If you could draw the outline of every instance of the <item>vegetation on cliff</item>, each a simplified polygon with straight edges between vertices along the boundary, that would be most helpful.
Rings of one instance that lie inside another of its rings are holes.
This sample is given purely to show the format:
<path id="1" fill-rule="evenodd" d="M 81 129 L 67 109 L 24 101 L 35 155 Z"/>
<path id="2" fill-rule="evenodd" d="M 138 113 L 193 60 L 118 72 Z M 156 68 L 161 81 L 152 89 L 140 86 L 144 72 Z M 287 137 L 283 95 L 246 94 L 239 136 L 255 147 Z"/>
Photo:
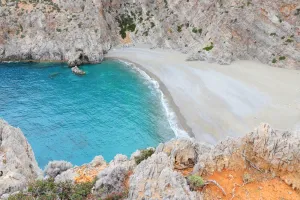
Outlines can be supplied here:
<path id="1" fill-rule="evenodd" d="M 4 157 L 3 150 L 11 152 L 20 151 L 27 148 L 28 153 L 22 155 L 22 171 L 17 171 L 22 179 L 11 179 L 10 175 L 16 174 L 14 165 L 19 158 L 19 154 L 7 158 L 6 165 L 11 167 L 5 169 L 4 176 L 0 176 L 0 190 L 2 198 L 6 197 L 10 200 L 23 199 L 27 200 L 40 199 L 68 199 L 72 200 L 83 199 L 107 199 L 149 199 L 155 197 L 174 199 L 189 199 L 193 200 L 200 199 L 211 200 L 218 196 L 225 200 L 236 199 L 300 199 L 300 162 L 299 151 L 300 139 L 298 135 L 289 132 L 274 130 L 267 124 L 263 124 L 252 132 L 240 139 L 227 139 L 214 146 L 203 144 L 190 139 L 175 139 L 160 145 L 155 149 L 150 149 L 134 152 L 130 158 L 120 154 L 107 164 L 102 156 L 96 156 L 92 162 L 79 167 L 73 167 L 70 163 L 63 161 L 54 161 L 49 163 L 44 172 L 45 180 L 37 179 L 40 170 L 33 167 L 35 160 L 29 145 L 20 130 L 12 127 L 0 120 L 0 137 L 3 138 L 0 147 L 0 160 Z M 4 145 L 18 140 L 18 145 Z M 15 191 L 21 191 L 19 194 L 10 195 Z M 31 170 L 30 175 L 26 173 Z"/>
<path id="2" fill-rule="evenodd" d="M 26 192 L 21 192 L 17 194 L 13 195 L 10 196 L 8 200 L 18 200 L 23 199 L 27 200 L 40 199 L 51 199 L 74 200 L 80 200 L 85 199 L 91 194 L 91 190 L 95 182 L 96 181 L 83 183 L 74 184 L 70 181 L 65 182 L 55 183 L 53 178 L 48 178 L 50 179 L 42 180 L 38 180 L 34 182 L 29 184 L 28 189 Z"/>
<path id="3" fill-rule="evenodd" d="M 1 4 L 0 13 L 2 19 L 0 37 L 0 60 L 20 59 L 49 60 L 70 60 L 80 48 L 88 58 L 89 62 L 101 62 L 103 54 L 113 46 L 121 44 L 148 43 L 156 47 L 165 47 L 178 50 L 189 54 L 189 60 L 206 60 L 226 64 L 239 59 L 257 59 L 264 63 L 279 67 L 299 68 L 300 56 L 298 48 L 299 38 L 299 30 L 298 26 L 300 9 L 297 0 L 292 0 L 285 4 L 280 1 L 272 1 L 272 6 L 259 2 L 230 0 L 222 2 L 216 0 L 207 2 L 189 1 L 172 2 L 167 0 L 150 3 L 146 1 L 110 1 L 74 0 L 56 1 L 46 0 L 42 1 L 32 0 L 3 0 Z M 203 49 L 209 42 L 214 42 L 214 48 Z M 286 57 L 278 62 L 273 62 L 282 56 Z"/>

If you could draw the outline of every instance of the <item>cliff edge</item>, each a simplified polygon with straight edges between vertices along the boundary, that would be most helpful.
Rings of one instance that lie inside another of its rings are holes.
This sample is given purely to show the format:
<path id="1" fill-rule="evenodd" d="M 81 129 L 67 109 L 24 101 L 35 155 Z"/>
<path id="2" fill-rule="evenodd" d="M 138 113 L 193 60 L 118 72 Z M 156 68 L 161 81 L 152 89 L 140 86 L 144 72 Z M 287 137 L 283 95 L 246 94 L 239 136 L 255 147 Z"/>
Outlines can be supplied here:
<path id="1" fill-rule="evenodd" d="M 42 170 L 39 168 L 34 156 L 34 154 L 30 145 L 20 129 L 11 126 L 6 122 L 0 119 L 0 194 L 9 193 L 20 190 L 27 186 L 28 182 L 36 179 L 42 176 Z"/>
<path id="2" fill-rule="evenodd" d="M 73 167 L 71 163 L 63 161 L 56 161 L 50 162 L 44 171 L 44 179 L 52 184 L 62 187 L 61 183 L 68 183 L 74 185 L 80 185 L 86 183 L 92 184 L 87 193 L 81 194 L 80 199 L 110 199 L 114 198 L 125 199 L 213 199 L 217 198 L 222 199 L 253 199 L 262 198 L 271 199 L 281 197 L 285 199 L 300 199 L 300 138 L 296 134 L 275 130 L 266 124 L 262 124 L 256 129 L 242 138 L 225 140 L 214 146 L 200 143 L 190 139 L 175 139 L 160 145 L 155 149 L 151 148 L 136 151 L 129 157 L 117 154 L 112 162 L 107 163 L 102 156 L 96 156 L 92 162 L 84 165 Z M 12 127 L 1 121 L 0 128 L 2 135 L 1 156 L 5 155 L 3 150 L 8 148 L 6 144 L 19 138 L 17 144 L 10 147 L 10 151 L 15 152 L 20 149 L 25 150 L 6 157 L 4 165 L 4 174 L 0 178 L 1 193 L 3 198 L 10 196 L 2 193 L 11 193 L 25 188 L 20 195 L 24 195 L 28 199 L 42 195 L 47 185 L 41 188 L 38 184 L 30 186 L 31 190 L 26 190 L 25 182 L 37 177 L 39 171 L 30 147 L 19 130 Z M 60 198 L 62 193 L 60 189 L 45 193 Z M 8 178 L 17 171 L 20 178 Z M 64 195 L 69 195 L 76 190 L 72 188 Z M 22 166 L 22 170 L 15 169 Z M 5 137 L 8 132 L 10 136 Z M 10 191 L 4 188 L 11 188 Z M 9 197 L 14 199 L 16 196 Z"/>

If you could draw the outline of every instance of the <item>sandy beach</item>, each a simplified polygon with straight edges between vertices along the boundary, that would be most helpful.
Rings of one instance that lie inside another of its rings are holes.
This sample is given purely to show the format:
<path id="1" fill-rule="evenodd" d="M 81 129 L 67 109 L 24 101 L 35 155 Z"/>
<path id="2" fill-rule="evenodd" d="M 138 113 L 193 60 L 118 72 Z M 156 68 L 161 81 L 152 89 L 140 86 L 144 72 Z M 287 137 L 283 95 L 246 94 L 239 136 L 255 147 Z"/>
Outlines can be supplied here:
<path id="1" fill-rule="evenodd" d="M 175 104 L 174 109 L 177 113 L 182 125 L 193 136 L 199 141 L 207 142 L 213 144 L 227 137 L 237 137 L 242 136 L 251 131 L 262 122 L 268 123 L 277 129 L 291 130 L 296 131 L 300 131 L 300 71 L 276 68 L 265 65 L 255 61 L 237 61 L 229 65 L 221 65 L 214 63 L 210 63 L 199 61 L 186 61 L 187 55 L 171 50 L 153 49 L 143 46 L 138 47 L 120 48 L 112 49 L 106 56 L 106 58 L 116 58 L 128 60 L 139 65 L 148 72 L 154 75 L 166 88 L 166 94 L 171 100 Z"/>

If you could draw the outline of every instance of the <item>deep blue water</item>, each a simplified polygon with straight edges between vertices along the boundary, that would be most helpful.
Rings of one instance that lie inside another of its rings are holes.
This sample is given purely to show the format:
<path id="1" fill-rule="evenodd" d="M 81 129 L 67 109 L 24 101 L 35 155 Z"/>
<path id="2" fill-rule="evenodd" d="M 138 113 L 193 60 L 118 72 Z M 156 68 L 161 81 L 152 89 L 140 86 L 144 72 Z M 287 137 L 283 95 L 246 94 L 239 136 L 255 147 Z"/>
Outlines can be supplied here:
<path id="1" fill-rule="evenodd" d="M 159 92 L 155 90 L 154 86 L 136 71 L 122 63 L 115 61 L 106 61 L 101 64 L 84 66 L 81 68 L 88 73 L 82 77 L 72 74 L 70 69 L 65 64 L 45 63 L 0 63 L 0 117 L 12 125 L 21 128 L 33 149 L 37 160 L 42 169 L 50 160 L 66 160 L 78 165 L 89 162 L 97 155 L 103 155 L 108 162 L 118 153 L 129 155 L 137 149 L 141 149 L 150 146 L 154 146 L 175 136 L 169 124 L 159 96 Z"/>

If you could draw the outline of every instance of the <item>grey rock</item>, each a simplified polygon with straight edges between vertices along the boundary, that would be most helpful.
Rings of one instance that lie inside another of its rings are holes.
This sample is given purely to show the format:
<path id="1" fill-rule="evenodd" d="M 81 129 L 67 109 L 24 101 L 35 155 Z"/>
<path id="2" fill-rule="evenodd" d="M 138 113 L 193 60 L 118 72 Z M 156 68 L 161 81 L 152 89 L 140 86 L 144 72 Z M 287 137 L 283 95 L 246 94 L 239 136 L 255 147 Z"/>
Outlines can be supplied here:
<path id="1" fill-rule="evenodd" d="M 25 137 L 19 128 L 15 128 L 11 126 L 6 122 L 0 119 L 0 171 L 2 175 L 0 178 L 0 196 L 6 193 L 12 193 L 16 191 L 21 190 L 26 187 L 28 182 L 36 179 L 42 176 L 42 172 L 37 163 L 34 154 L 30 145 Z"/>
<path id="2" fill-rule="evenodd" d="M 92 160 L 91 164 L 94 168 L 95 167 L 106 164 L 105 160 L 104 160 L 103 156 L 99 155 L 101 156 L 97 156 Z"/>
<path id="3" fill-rule="evenodd" d="M 62 172 L 55 177 L 55 182 L 57 183 L 64 182 L 68 182 L 66 181 L 74 183 L 75 181 L 75 179 L 78 175 L 74 169 L 75 168 L 71 168 L 67 170 Z"/>
<path id="4" fill-rule="evenodd" d="M 198 161 L 198 157 L 202 155 L 203 154 L 210 152 L 211 148 L 209 145 L 199 143 L 192 139 L 182 138 L 178 139 L 174 139 L 164 144 L 159 145 L 157 149 L 156 148 L 156 153 L 163 152 L 168 153 L 166 154 L 170 156 L 172 166 L 174 166 L 174 169 L 178 169 L 180 170 L 188 168 L 193 168 L 194 166 Z"/>
<path id="5" fill-rule="evenodd" d="M 114 158 L 109 164 L 110 166 L 114 166 L 122 164 L 126 162 L 127 160 L 128 162 L 128 160 L 127 156 L 121 154 L 117 154 Z"/>
<path id="6" fill-rule="evenodd" d="M 130 157 L 131 160 L 135 160 L 133 159 L 141 154 L 140 150 L 137 150 L 133 153 L 132 154 Z"/>
<path id="7" fill-rule="evenodd" d="M 107 167 L 107 164 L 103 157 L 104 156 L 96 156 L 91 162 L 78 167 L 78 166 L 73 167 L 63 171 L 55 177 L 55 182 L 65 182 L 67 181 L 75 183 L 75 179 L 81 175 L 78 173 L 78 169 L 81 168 L 81 169 L 83 168 L 87 171 L 92 171 L 99 168 L 103 168 L 103 169 Z"/>
<path id="8" fill-rule="evenodd" d="M 45 168 L 44 173 L 47 179 L 48 178 L 54 178 L 58 175 L 67 170 L 73 167 L 73 166 L 70 162 L 62 161 L 50 161 Z"/>
<path id="9" fill-rule="evenodd" d="M 294 177 L 300 177 L 300 152 L 299 148 L 300 144 L 300 137 L 296 134 L 291 132 L 276 130 L 272 129 L 268 124 L 263 123 L 254 131 L 248 134 L 245 137 L 237 139 L 228 139 L 223 141 L 218 144 L 208 152 L 199 156 L 193 171 L 195 173 L 206 174 L 210 174 L 216 171 L 220 171 L 224 169 L 231 169 L 244 168 L 248 166 L 248 160 L 259 169 L 265 171 L 269 171 L 281 178 L 290 185 L 298 189 L 300 188 L 299 180 Z M 285 176 L 287 171 L 291 173 L 288 177 Z"/>
<path id="10" fill-rule="evenodd" d="M 79 69 L 76 65 L 75 67 L 72 67 L 71 70 L 74 74 L 79 75 L 85 75 L 86 74 L 83 70 Z"/>
<path id="11" fill-rule="evenodd" d="M 89 63 L 89 59 L 87 55 L 84 54 L 82 50 L 78 50 L 78 51 L 75 52 L 77 53 L 74 53 L 73 57 L 70 58 L 68 62 L 68 65 L 71 67 L 76 67 L 83 64 Z"/>
<path id="12" fill-rule="evenodd" d="M 272 129 L 268 124 L 261 124 L 257 129 L 243 137 L 234 139 L 229 138 L 213 146 L 202 144 L 192 139 L 178 138 L 159 145 L 152 156 L 144 160 L 138 165 L 135 164 L 134 157 L 140 154 L 139 150 L 133 153 L 130 159 L 123 155 L 119 154 L 107 165 L 102 156 L 96 156 L 91 163 L 86 164 L 80 167 L 72 167 L 71 163 L 63 161 L 58 161 L 50 162 L 45 170 L 46 178 L 50 177 L 54 177 L 56 182 L 73 181 L 79 176 L 79 171 L 86 170 L 94 171 L 96 169 L 101 172 L 97 175 L 97 180 L 93 189 L 93 193 L 101 198 L 105 198 L 112 194 L 118 194 L 125 193 L 128 189 L 128 195 L 127 199 L 173 199 L 177 200 L 194 199 L 204 199 L 201 193 L 191 191 L 184 176 L 180 172 L 184 169 L 193 169 L 193 173 L 201 175 L 206 175 L 225 169 L 234 170 L 240 168 L 255 167 L 262 171 L 270 172 L 296 189 L 300 189 L 299 181 L 300 173 L 300 140 L 299 135 L 291 132 L 276 130 Z M 37 166 L 33 153 L 29 145 L 21 131 L 8 125 L 5 121 L 0 121 L 0 160 L 0 169 L 5 173 L 0 178 L 0 189 L 2 198 L 7 198 L 11 193 L 23 190 L 29 181 L 39 178 L 41 171 Z M 129 180 L 129 188 L 125 187 L 128 180 Z"/>
<path id="13" fill-rule="evenodd" d="M 188 60 L 205 60 L 209 62 L 217 62 L 221 64 L 228 64 L 236 60 L 246 59 L 255 60 L 277 67 L 300 69 L 300 37 L 299 32 L 300 20 L 298 0 L 290 0 L 284 2 L 278 0 L 256 1 L 249 2 L 233 0 L 224 1 L 216 0 L 188 1 L 183 0 L 175 1 L 115 0 L 111 1 L 105 0 L 58 0 L 49 5 L 46 1 L 40 1 L 34 5 L 28 0 L 26 6 L 19 2 L 17 7 L 13 2 L 9 2 L 0 7 L 0 24 L 2 28 L 0 35 L 0 60 L 53 60 L 68 61 L 71 67 L 87 63 L 97 63 L 102 61 L 105 53 L 115 46 L 120 45 L 131 46 L 138 43 L 147 43 L 154 47 L 177 50 L 189 55 Z M 132 32 L 128 31 L 127 36 L 129 43 L 125 43 L 120 37 L 120 25 L 117 19 L 122 20 L 122 15 L 132 17 L 136 29 Z"/>
<path id="14" fill-rule="evenodd" d="M 94 194 L 102 198 L 106 198 L 108 195 L 113 194 L 119 194 L 123 192 L 125 188 L 124 185 L 125 178 L 127 174 L 127 170 L 125 167 L 121 166 L 117 166 L 113 167 L 110 167 L 105 169 L 97 176 L 97 180 L 94 187 Z"/>
<path id="15" fill-rule="evenodd" d="M 177 172 L 173 171 L 170 159 L 167 154 L 163 152 L 153 154 L 150 158 L 141 162 L 135 169 L 133 174 L 130 179 L 130 183 L 129 194 L 128 199 L 153 199 L 154 197 L 158 197 L 162 199 L 201 199 L 200 196 L 195 193 L 190 191 L 186 181 L 182 175 Z"/>

